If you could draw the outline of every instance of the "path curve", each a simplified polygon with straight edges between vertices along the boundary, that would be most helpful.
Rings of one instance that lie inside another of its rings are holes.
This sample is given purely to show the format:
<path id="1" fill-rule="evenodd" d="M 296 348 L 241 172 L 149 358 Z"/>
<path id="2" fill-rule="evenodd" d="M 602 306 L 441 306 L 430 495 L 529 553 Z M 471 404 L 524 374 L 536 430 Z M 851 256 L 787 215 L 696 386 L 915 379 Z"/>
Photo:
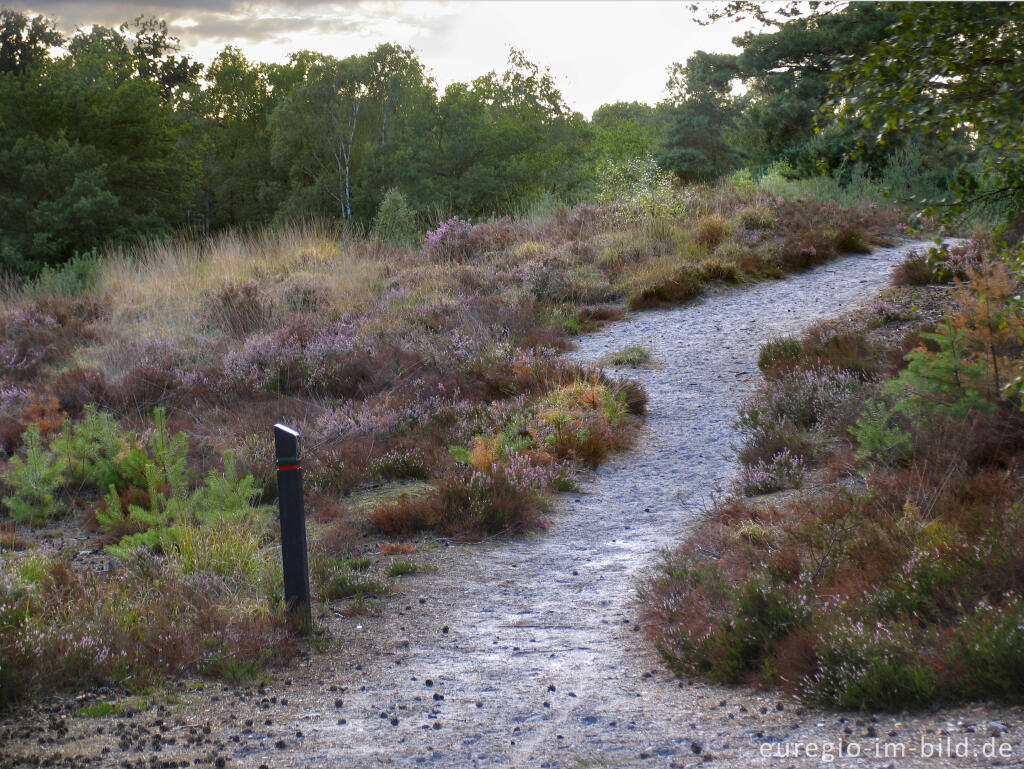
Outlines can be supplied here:
<path id="1" fill-rule="evenodd" d="M 739 439 L 733 427 L 737 405 L 756 386 L 758 347 L 770 337 L 797 331 L 852 307 L 883 289 L 908 250 L 933 245 L 930 241 L 880 249 L 871 254 L 847 257 L 786 279 L 718 293 L 677 308 L 636 314 L 581 339 L 573 358 L 589 362 L 629 345 L 643 344 L 652 349 L 661 367 L 636 373 L 650 394 L 647 418 L 639 444 L 584 479 L 584 493 L 562 495 L 548 532 L 521 540 L 454 548 L 450 558 L 439 558 L 439 571 L 416 586 L 430 602 L 412 608 L 392 633 L 389 652 L 363 666 L 361 691 L 346 692 L 344 726 L 326 717 L 306 765 L 495 766 L 684 765 L 700 763 L 708 753 L 730 763 L 756 759 L 765 727 L 799 734 L 835 717 L 819 713 L 793 717 L 794 704 L 786 699 L 672 679 L 643 646 L 635 621 L 637 572 L 650 565 L 660 550 L 678 542 L 717 488 L 726 487 L 736 468 L 732 447 Z M 737 736 L 736 718 L 751 721 Z"/>
<path id="2" fill-rule="evenodd" d="M 820 756 L 773 757 L 796 741 L 834 747 L 841 741 L 906 743 L 901 767 L 946 765 L 914 752 L 918 739 L 941 732 L 1011 744 L 1014 757 L 999 765 L 1024 766 L 1024 731 L 1020 710 L 978 707 L 942 710 L 916 716 L 856 717 L 804 709 L 778 694 L 673 679 L 643 643 L 636 621 L 635 589 L 640 572 L 651 565 L 661 549 L 678 543 L 717 487 L 726 487 L 735 469 L 733 424 L 737 405 L 757 384 L 757 351 L 764 340 L 839 314 L 878 292 L 909 249 L 931 243 L 906 244 L 839 260 L 786 279 L 718 292 L 678 308 L 636 314 L 583 338 L 573 357 L 585 362 L 635 343 L 652 348 L 661 367 L 637 373 L 649 393 L 649 412 L 637 446 L 583 479 L 583 492 L 561 496 L 547 532 L 518 540 L 423 550 L 416 558 L 430 559 L 438 571 L 403 579 L 381 618 L 329 618 L 339 649 L 315 656 L 261 692 L 210 686 L 203 694 L 182 695 L 180 730 L 209 718 L 214 730 L 200 747 L 236 767 L 548 767 L 821 766 Z M 840 766 L 887 766 L 885 760 L 845 758 Z M 87 751 L 84 735 L 67 749 Z M 106 758 L 117 766 L 125 756 L 114 750 Z M 976 756 L 952 766 L 981 766 Z"/>

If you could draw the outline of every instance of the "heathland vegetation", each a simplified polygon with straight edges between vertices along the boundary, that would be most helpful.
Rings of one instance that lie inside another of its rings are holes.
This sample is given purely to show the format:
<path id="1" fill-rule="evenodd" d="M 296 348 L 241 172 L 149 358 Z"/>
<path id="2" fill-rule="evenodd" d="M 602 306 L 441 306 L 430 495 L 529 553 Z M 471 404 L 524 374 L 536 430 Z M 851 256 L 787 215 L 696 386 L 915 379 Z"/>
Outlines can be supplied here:
<path id="1" fill-rule="evenodd" d="M 775 31 L 743 38 L 739 57 L 698 56 L 674 70 L 664 105 L 608 104 L 587 121 L 567 108 L 550 75 L 513 50 L 508 70 L 438 91 L 412 52 L 390 44 L 344 60 L 302 51 L 284 65 L 258 65 L 229 47 L 206 69 L 179 54 L 159 21 L 60 36 L 49 21 L 3 10 L 0 45 L 0 261 L 9 272 L 0 315 L 0 490 L 7 519 L 0 534 L 0 702 L 46 690 L 111 680 L 139 688 L 179 670 L 239 679 L 299 648 L 281 602 L 270 423 L 283 418 L 303 431 L 316 601 L 344 600 L 346 612 L 372 611 L 392 579 L 416 570 L 414 534 L 472 539 L 542 528 L 549 494 L 574 484 L 574 471 L 628 445 L 646 399 L 638 384 L 560 358 L 574 337 L 626 312 L 687 301 L 712 282 L 743 283 L 809 267 L 843 252 L 863 251 L 928 215 L 967 214 L 977 224 L 1010 222 L 1020 208 L 1019 123 L 1002 99 L 1023 83 L 973 59 L 974 47 L 945 53 L 953 106 L 936 93 L 935 124 L 910 119 L 918 93 L 888 92 L 882 66 L 857 74 L 882 50 L 946 45 L 922 34 L 906 7 L 881 3 L 785 20 Z M 714 551 L 687 546 L 667 560 L 651 625 L 670 664 L 721 680 L 808 681 L 813 697 L 842 706 L 892 706 L 960 696 L 1019 695 L 1024 685 L 967 677 L 949 660 L 976 659 L 970 669 L 995 671 L 1020 645 L 1021 542 L 1016 474 L 1021 326 L 1013 288 L 1017 269 L 994 237 L 905 267 L 913 279 L 971 279 L 959 316 L 908 341 L 909 359 L 873 346 L 866 329 L 824 329 L 765 348 L 765 386 L 741 414 L 745 492 L 793 485 L 814 462 L 869 474 L 868 488 L 788 513 L 731 502 L 700 527 Z M 987 58 L 1021 44 L 1018 10 L 973 18 L 970 4 L 931 10 L 969 19 Z M 848 694 L 847 646 L 862 656 L 891 697 Z M 104 548 L 98 557 L 46 545 L 63 527 Z M 934 649 L 936 663 L 909 664 L 899 654 L 915 644 Z M 656 365 L 644 349 L 633 349 L 611 365 Z M 838 614 L 897 639 L 846 632 Z M 912 590 L 897 576 L 905 565 L 927 571 Z M 927 56 L 908 74 L 932 84 Z M 869 101 L 843 98 L 845 75 Z M 875 583 L 891 600 L 861 601 Z M 897 571 L 876 569 L 861 552 L 882 558 Z M 970 458 L 951 456 L 948 447 L 971 445 Z M 352 494 L 376 489 L 364 506 Z"/>

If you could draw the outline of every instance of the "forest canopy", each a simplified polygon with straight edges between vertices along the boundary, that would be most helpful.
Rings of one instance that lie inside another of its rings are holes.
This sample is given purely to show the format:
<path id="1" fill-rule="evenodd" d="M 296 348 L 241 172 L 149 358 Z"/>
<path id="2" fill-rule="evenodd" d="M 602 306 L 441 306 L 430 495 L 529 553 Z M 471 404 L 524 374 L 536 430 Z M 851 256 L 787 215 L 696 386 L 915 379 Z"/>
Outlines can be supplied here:
<path id="1" fill-rule="evenodd" d="M 568 106 L 551 72 L 512 48 L 505 69 L 440 89 L 414 50 L 390 43 L 344 58 L 298 50 L 284 64 L 254 62 L 237 47 L 227 46 L 206 66 L 185 55 L 163 21 L 140 17 L 117 28 L 96 26 L 64 36 L 52 20 L 3 8 L 0 20 L 0 272 L 31 274 L 101 247 L 178 230 L 201 233 L 313 217 L 352 221 L 368 227 L 389 194 L 427 226 L 455 214 L 472 218 L 523 212 L 543 200 L 571 203 L 598 196 L 601 180 L 651 154 L 682 183 L 711 181 L 740 170 L 789 178 L 827 176 L 847 185 L 857 178 L 876 180 L 895 201 L 957 215 L 979 202 L 997 209 L 998 219 L 1014 219 L 1024 199 L 1020 105 L 1024 100 L 1022 11 L 1019 3 L 818 3 L 785 5 L 775 13 L 752 2 L 698 9 L 705 24 L 726 16 L 754 15 L 765 26 L 735 39 L 737 54 L 702 52 L 670 67 L 665 100 L 656 106 L 631 101 L 604 105 L 589 120 Z"/>

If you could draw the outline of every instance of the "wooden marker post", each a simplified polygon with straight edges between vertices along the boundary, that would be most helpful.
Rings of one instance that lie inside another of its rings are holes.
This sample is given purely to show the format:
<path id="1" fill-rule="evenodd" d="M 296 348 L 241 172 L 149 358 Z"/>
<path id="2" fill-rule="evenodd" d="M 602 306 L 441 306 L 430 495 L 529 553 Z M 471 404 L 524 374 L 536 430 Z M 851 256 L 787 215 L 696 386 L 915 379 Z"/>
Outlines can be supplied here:
<path id="1" fill-rule="evenodd" d="M 308 634 L 312 629 L 306 539 L 300 458 L 300 434 L 284 424 L 275 424 L 274 429 L 280 514 L 281 540 L 285 602 L 297 622 L 300 633 Z"/>

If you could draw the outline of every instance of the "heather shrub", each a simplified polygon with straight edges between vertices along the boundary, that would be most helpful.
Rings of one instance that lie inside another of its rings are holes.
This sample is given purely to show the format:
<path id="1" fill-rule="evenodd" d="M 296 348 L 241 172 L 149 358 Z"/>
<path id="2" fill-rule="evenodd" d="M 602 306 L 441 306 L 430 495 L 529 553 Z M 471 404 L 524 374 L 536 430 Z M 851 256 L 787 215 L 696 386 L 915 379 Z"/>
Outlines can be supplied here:
<path id="1" fill-rule="evenodd" d="M 429 468 L 427 459 L 423 452 L 417 449 L 397 449 L 388 452 L 370 462 L 368 469 L 371 475 L 378 480 L 411 478 L 416 479 L 425 479 L 429 477 Z"/>
<path id="2" fill-rule="evenodd" d="M 863 398 L 865 386 L 858 377 L 848 372 L 832 368 L 814 368 L 810 369 L 792 369 L 767 382 L 740 406 L 737 426 L 748 440 L 756 441 L 759 435 L 771 430 L 783 420 L 787 420 L 795 426 L 801 428 L 836 425 L 848 422 L 856 412 Z"/>
<path id="3" fill-rule="evenodd" d="M 893 286 L 919 286 L 926 285 L 936 282 L 935 277 L 924 253 L 915 250 L 908 253 L 905 259 L 893 272 L 892 281 Z"/>
<path id="4" fill-rule="evenodd" d="M 544 524 L 541 515 L 546 506 L 544 494 L 552 490 L 558 468 L 534 464 L 527 455 L 514 453 L 501 460 L 493 461 L 482 467 L 472 467 L 462 472 L 440 479 L 435 490 L 421 497 L 404 497 L 376 508 L 369 516 L 374 526 L 384 533 L 403 536 L 430 529 L 453 536 L 476 538 L 498 533 L 513 534 L 539 528 Z"/>
<path id="5" fill-rule="evenodd" d="M 864 234 L 859 228 L 852 226 L 843 226 L 835 233 L 833 243 L 836 250 L 840 253 L 869 253 L 871 248 Z"/>
<path id="6" fill-rule="evenodd" d="M 467 260 L 474 255 L 470 238 L 473 228 L 473 224 L 456 216 L 442 223 L 435 229 L 428 232 L 425 237 L 423 247 L 426 254 L 435 261 L 449 261 L 462 262 Z"/>
<path id="7" fill-rule="evenodd" d="M 658 627 L 672 629 L 656 637 L 656 645 L 669 667 L 679 675 L 697 671 L 715 683 L 731 684 L 750 679 L 757 680 L 764 672 L 762 661 L 771 654 L 778 640 L 804 625 L 810 616 L 810 605 L 798 587 L 771 580 L 763 582 L 755 579 L 739 588 L 733 586 L 725 573 L 717 566 L 686 554 L 666 554 L 660 568 L 662 574 L 645 593 L 649 613 L 657 617 Z"/>
<path id="8" fill-rule="evenodd" d="M 530 292 L 537 300 L 558 303 L 570 302 L 584 304 L 594 304 L 615 300 L 618 296 L 617 290 L 613 288 L 604 274 L 592 265 L 567 266 L 552 260 L 533 263 L 526 281 Z"/>
<path id="9" fill-rule="evenodd" d="M 817 366 L 824 366 L 853 373 L 865 380 L 872 380 L 878 372 L 882 350 L 869 340 L 865 329 L 858 324 L 851 327 L 844 327 L 827 321 L 809 329 L 801 336 L 802 353 L 801 365 L 806 368 Z"/>
<path id="10" fill-rule="evenodd" d="M 543 448 L 556 458 L 569 458 L 595 466 L 604 460 L 610 450 L 624 445 L 629 414 L 625 397 L 607 386 L 596 381 L 576 381 L 569 385 L 552 390 L 545 399 L 529 431 L 536 445 Z"/>
<path id="11" fill-rule="evenodd" d="M 1019 702 L 1024 700 L 1024 600 L 1018 593 L 998 597 L 996 604 L 982 599 L 959 628 L 950 655 L 954 684 L 964 697 L 981 700 L 996 698 Z"/>
<path id="12" fill-rule="evenodd" d="M 700 274 L 702 280 L 716 281 L 721 281 L 729 283 L 735 283 L 739 281 L 740 277 L 740 270 L 738 264 L 732 261 L 729 261 L 718 258 L 710 258 L 703 260 L 700 264 Z"/>
<path id="13" fill-rule="evenodd" d="M 952 246 L 944 245 L 929 250 L 926 262 L 934 278 L 934 282 L 941 283 L 950 283 L 956 280 L 963 280 L 968 278 L 970 274 L 981 269 L 988 255 L 987 245 L 975 238 Z"/>
<path id="14" fill-rule="evenodd" d="M 16 563 L 13 572 L 7 564 L 0 566 L 0 668 L 0 702 L 23 698 L 43 691 L 115 683 L 137 688 L 151 685 L 180 672 L 217 675 L 225 658 L 258 666 L 290 658 L 295 646 L 289 639 L 288 623 L 279 604 L 269 602 L 265 590 L 278 594 L 280 585 L 265 586 L 238 581 L 228 582 L 213 574 L 184 575 L 177 566 L 146 552 L 135 553 L 111 575 L 72 571 L 65 562 L 32 555 Z"/>
<path id="15" fill-rule="evenodd" d="M 736 489 L 745 496 L 754 496 L 790 488 L 797 488 L 802 484 L 805 466 L 802 457 L 793 454 L 787 447 L 767 460 L 759 460 L 752 464 L 742 466 L 735 482 Z"/>
<path id="16" fill-rule="evenodd" d="M 241 284 L 227 283 L 209 297 L 204 314 L 208 324 L 232 336 L 242 338 L 269 326 L 274 313 L 274 301 L 254 279 Z"/>
<path id="17" fill-rule="evenodd" d="M 725 239 L 730 227 L 729 222 L 719 214 L 712 214 L 699 218 L 694 225 L 694 238 L 696 242 L 709 249 L 714 249 Z"/>
<path id="18" fill-rule="evenodd" d="M 908 707 L 921 707 L 930 703 L 936 693 L 936 673 L 920 655 L 921 631 L 910 623 L 904 624 L 871 626 L 858 622 L 841 622 L 823 633 L 817 646 L 818 670 L 803 686 L 802 696 L 808 701 L 851 710 L 875 710 L 898 711 Z"/>

